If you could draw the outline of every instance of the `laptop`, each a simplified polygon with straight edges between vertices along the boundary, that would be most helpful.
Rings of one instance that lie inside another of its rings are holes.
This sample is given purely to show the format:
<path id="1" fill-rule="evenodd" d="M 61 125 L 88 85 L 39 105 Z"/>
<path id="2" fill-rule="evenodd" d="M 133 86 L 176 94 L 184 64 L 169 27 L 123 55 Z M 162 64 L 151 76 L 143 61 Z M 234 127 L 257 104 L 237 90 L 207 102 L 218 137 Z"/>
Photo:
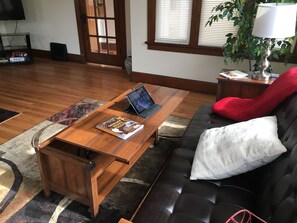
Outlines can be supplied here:
<path id="1" fill-rule="evenodd" d="M 156 104 L 147 90 L 143 84 L 142 86 L 138 87 L 128 94 L 126 96 L 130 104 L 130 105 L 136 113 L 139 116 L 143 118 L 147 118 L 149 117 L 159 110 L 162 106 L 163 105 Z"/>

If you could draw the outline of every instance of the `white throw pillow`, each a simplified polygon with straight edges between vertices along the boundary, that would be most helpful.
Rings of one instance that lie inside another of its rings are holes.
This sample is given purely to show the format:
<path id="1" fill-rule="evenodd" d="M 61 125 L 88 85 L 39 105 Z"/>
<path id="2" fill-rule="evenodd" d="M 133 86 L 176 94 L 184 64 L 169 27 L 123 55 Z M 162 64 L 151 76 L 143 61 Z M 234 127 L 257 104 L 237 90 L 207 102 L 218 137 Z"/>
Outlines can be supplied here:
<path id="1" fill-rule="evenodd" d="M 264 165 L 276 159 L 280 154 L 285 152 L 286 148 L 282 144 L 278 137 L 277 130 L 277 120 L 275 116 L 268 116 L 266 117 L 258 118 L 218 128 L 214 128 L 207 130 L 201 134 L 197 147 L 193 161 L 190 180 L 205 179 L 221 179 L 226 178 L 252 170 Z"/>

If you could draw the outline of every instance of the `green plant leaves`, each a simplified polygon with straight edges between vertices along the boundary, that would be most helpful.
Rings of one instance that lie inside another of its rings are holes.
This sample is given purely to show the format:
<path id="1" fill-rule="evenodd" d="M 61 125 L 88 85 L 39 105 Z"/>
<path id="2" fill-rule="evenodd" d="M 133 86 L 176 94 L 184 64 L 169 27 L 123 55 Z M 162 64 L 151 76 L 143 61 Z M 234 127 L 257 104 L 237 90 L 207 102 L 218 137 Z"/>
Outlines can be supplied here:
<path id="1" fill-rule="evenodd" d="M 251 61 L 255 59 L 254 69 L 259 69 L 259 63 L 266 48 L 265 40 L 263 39 L 252 36 L 252 32 L 254 19 L 256 15 L 257 9 L 257 5 L 262 2 L 275 2 L 283 2 L 292 3 L 297 2 L 297 0 L 274 0 L 269 1 L 257 0 L 231 0 L 222 3 L 216 6 L 212 10 L 212 12 L 216 12 L 216 14 L 212 15 L 207 22 L 205 26 L 211 26 L 215 22 L 219 22 L 219 20 L 227 19 L 233 21 L 234 26 L 238 27 L 237 33 L 230 33 L 226 34 L 227 39 L 223 47 L 224 62 L 226 63 L 230 60 L 232 62 L 236 64 L 243 61 L 245 59 L 249 59 L 249 70 L 251 70 Z M 272 52 L 269 58 L 278 59 L 281 57 L 284 58 L 285 62 L 286 63 L 291 55 L 291 44 L 292 38 L 289 39 L 279 40 L 272 39 L 272 47 L 271 45 Z"/>

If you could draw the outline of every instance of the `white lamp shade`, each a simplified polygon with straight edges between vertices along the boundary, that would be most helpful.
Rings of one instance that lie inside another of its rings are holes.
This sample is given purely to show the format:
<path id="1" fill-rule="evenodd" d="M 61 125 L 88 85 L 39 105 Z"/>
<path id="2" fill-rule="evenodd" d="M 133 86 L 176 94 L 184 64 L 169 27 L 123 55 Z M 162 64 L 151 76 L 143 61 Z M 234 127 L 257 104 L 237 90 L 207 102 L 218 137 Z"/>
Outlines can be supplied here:
<path id="1" fill-rule="evenodd" d="M 296 4 L 284 3 L 259 3 L 252 33 L 253 36 L 265 38 L 274 38 L 281 39 L 289 37 L 295 36 L 296 28 L 296 8 L 297 10 Z"/>

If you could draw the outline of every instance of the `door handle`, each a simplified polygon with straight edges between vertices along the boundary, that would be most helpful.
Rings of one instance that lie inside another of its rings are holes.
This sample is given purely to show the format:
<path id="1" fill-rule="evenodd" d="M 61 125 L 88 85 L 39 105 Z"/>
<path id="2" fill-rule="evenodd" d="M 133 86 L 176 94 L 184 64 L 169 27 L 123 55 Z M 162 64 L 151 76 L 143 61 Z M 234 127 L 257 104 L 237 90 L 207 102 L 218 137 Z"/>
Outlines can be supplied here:
<path id="1" fill-rule="evenodd" d="M 81 17 L 81 20 L 85 23 L 86 23 L 87 17 L 86 13 L 82 13 L 80 17 Z"/>

